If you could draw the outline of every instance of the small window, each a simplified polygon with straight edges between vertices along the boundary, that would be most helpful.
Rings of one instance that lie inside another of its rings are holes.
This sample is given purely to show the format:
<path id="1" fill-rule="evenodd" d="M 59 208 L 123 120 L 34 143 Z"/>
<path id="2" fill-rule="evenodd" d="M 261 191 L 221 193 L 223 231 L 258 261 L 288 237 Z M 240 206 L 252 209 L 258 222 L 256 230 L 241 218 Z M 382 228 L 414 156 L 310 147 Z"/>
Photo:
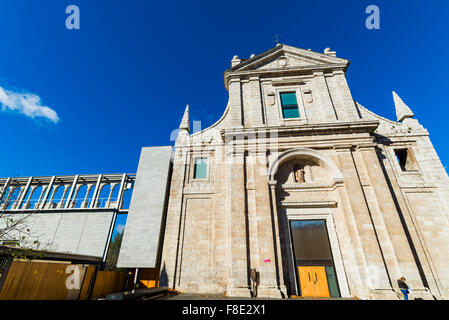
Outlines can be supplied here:
<path id="1" fill-rule="evenodd" d="M 396 158 L 402 170 L 402 171 L 406 172 L 413 171 L 417 171 L 417 168 L 416 163 L 412 154 L 410 150 L 405 148 L 403 149 L 396 149 L 394 150 Z"/>
<path id="2" fill-rule="evenodd" d="M 291 92 L 287 93 L 282 93 L 280 94 L 281 102 L 283 117 L 284 119 L 295 118 L 299 118 L 300 116 L 295 92 Z"/>
<path id="3" fill-rule="evenodd" d="M 206 179 L 207 177 L 207 172 L 208 162 L 207 158 L 196 158 L 194 164 L 194 169 L 193 178 L 196 179 Z"/>

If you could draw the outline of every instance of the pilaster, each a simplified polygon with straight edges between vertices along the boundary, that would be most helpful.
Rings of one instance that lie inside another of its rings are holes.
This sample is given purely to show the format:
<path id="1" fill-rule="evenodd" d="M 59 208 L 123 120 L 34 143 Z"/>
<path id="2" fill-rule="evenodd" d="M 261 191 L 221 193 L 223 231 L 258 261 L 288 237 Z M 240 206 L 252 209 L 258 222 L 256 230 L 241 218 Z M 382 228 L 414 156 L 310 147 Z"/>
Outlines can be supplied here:
<path id="1" fill-rule="evenodd" d="M 249 81 L 250 85 L 250 107 L 252 111 L 251 119 L 251 123 L 253 127 L 261 127 L 264 123 L 264 119 L 265 115 L 263 113 L 261 94 L 260 80 L 258 76 L 253 76 L 255 77 L 250 77 Z"/>
<path id="2" fill-rule="evenodd" d="M 321 112 L 321 118 L 323 123 L 330 122 L 337 122 L 337 117 L 331 98 L 325 78 L 323 72 L 315 72 L 314 75 L 315 83 L 318 99 L 319 109 Z"/>
<path id="3" fill-rule="evenodd" d="M 258 265 L 254 266 L 260 274 L 260 283 L 257 289 L 257 297 L 273 297 L 282 298 L 282 293 L 278 286 L 276 265 L 278 257 L 276 253 L 276 248 L 275 244 L 279 241 L 276 237 L 274 232 L 273 217 L 270 201 L 270 191 L 268 183 L 267 166 L 267 157 L 265 152 L 250 152 L 254 181 L 256 212 L 258 256 Z"/>
<path id="4" fill-rule="evenodd" d="M 377 200 L 377 204 L 380 210 L 380 215 L 373 220 L 376 224 L 379 236 L 383 238 L 381 241 L 385 246 L 384 250 L 390 254 L 385 254 L 385 260 L 391 279 L 393 286 L 398 290 L 397 283 L 397 279 L 404 276 L 414 289 L 424 289 L 418 270 L 405 233 L 404 226 L 402 225 L 400 217 L 391 194 L 392 190 L 388 192 L 389 188 L 383 171 L 380 165 L 379 159 L 376 152 L 376 144 L 364 144 L 357 147 L 358 151 L 360 152 L 373 190 Z"/>
<path id="5" fill-rule="evenodd" d="M 364 192 L 362 188 L 358 171 L 352 155 L 352 146 L 348 145 L 340 145 L 335 147 L 335 149 L 340 166 L 339 166 L 343 174 L 345 187 L 353 217 L 355 221 L 358 237 L 360 239 L 362 254 L 365 262 L 365 266 L 361 266 L 361 278 L 364 283 L 360 284 L 361 288 L 383 290 L 392 291 L 392 288 L 385 265 L 376 232 L 374 228 L 373 223 Z M 356 294 L 356 290 L 352 290 Z M 365 291 L 360 288 L 359 290 Z"/>
<path id="6" fill-rule="evenodd" d="M 227 154 L 227 187 L 228 202 L 227 206 L 229 221 L 229 249 L 230 253 L 229 276 L 227 290 L 227 296 L 247 297 L 251 296 L 248 279 L 248 270 L 247 223 L 246 201 L 245 196 L 245 154 L 243 150 L 239 150 Z"/>
<path id="7" fill-rule="evenodd" d="M 229 103 L 231 122 L 231 126 L 234 128 L 242 128 L 244 124 L 244 119 L 242 101 L 242 95 L 241 80 L 238 78 L 234 78 L 230 80 L 229 87 Z"/>

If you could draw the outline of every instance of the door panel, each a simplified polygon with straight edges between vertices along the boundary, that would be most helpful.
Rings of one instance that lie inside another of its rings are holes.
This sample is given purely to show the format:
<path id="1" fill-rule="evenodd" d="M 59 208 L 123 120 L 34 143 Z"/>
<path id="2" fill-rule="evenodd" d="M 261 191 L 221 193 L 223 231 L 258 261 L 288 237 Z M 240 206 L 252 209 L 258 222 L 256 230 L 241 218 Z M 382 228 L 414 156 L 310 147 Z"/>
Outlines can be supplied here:
<path id="1" fill-rule="evenodd" d="M 299 280 L 301 288 L 301 296 L 304 297 L 313 297 L 315 296 L 314 285 L 312 279 L 312 273 L 311 267 L 298 267 L 298 272 Z"/>
<path id="2" fill-rule="evenodd" d="M 311 267 L 312 275 L 314 281 L 314 285 L 315 297 L 330 297 L 330 295 L 327 278 L 325 267 L 321 266 L 319 267 Z"/>

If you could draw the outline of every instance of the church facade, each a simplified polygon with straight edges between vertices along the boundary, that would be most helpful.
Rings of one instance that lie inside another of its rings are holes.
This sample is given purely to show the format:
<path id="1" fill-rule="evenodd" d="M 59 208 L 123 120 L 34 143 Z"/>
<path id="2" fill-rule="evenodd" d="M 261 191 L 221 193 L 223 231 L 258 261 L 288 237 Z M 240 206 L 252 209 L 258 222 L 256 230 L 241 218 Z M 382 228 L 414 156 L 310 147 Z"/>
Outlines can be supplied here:
<path id="1" fill-rule="evenodd" d="M 345 77 L 350 61 L 337 57 L 329 48 L 320 53 L 279 44 L 274 48 L 246 59 L 232 58 L 230 69 L 224 71 L 224 84 L 229 93 L 227 106 L 221 118 L 210 127 L 194 134 L 190 129 L 189 108 L 184 112 L 173 151 L 172 146 L 142 148 L 137 174 L 105 174 L 41 177 L 0 178 L 0 213 L 12 218 L 24 217 L 26 229 L 32 230 L 33 237 L 22 240 L 21 234 L 11 234 L 11 242 L 45 245 L 46 250 L 101 258 L 104 264 L 118 214 L 128 214 L 117 267 L 135 270 L 134 282 L 156 283 L 187 293 L 223 294 L 233 297 L 257 297 L 278 298 L 294 296 L 375 299 L 402 299 L 397 279 L 404 277 L 412 289 L 411 298 L 432 299 L 449 299 L 449 178 L 430 140 L 428 131 L 415 119 L 412 111 L 397 94 L 392 92 L 398 121 L 387 120 L 367 109 L 353 99 Z M 148 279 L 149 270 L 161 277 Z M 9 221 L 1 218 L 0 229 Z"/>
<path id="2" fill-rule="evenodd" d="M 181 122 L 175 147 L 160 260 L 161 284 L 185 292 L 225 294 L 231 296 L 285 297 L 293 295 L 308 297 L 336 297 L 370 299 L 396 299 L 400 297 L 397 278 L 405 277 L 414 297 L 426 299 L 449 299 L 449 178 L 430 140 L 428 131 L 415 119 L 412 110 L 393 92 L 397 121 L 388 120 L 373 113 L 354 100 L 345 77 L 350 61 L 336 57 L 336 53 L 328 49 L 320 53 L 279 44 L 275 48 L 246 59 L 232 58 L 232 67 L 224 72 L 225 86 L 229 93 L 229 101 L 222 117 L 213 126 L 191 135 L 188 107 Z"/>

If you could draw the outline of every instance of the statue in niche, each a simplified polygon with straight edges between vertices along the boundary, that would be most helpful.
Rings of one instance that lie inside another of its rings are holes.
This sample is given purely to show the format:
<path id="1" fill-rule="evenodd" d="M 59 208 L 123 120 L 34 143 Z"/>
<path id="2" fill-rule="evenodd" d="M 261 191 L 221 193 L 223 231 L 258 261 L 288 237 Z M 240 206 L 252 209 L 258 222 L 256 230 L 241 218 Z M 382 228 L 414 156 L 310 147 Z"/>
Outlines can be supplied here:
<path id="1" fill-rule="evenodd" d="M 305 171 L 304 169 L 299 167 L 295 167 L 294 172 L 295 182 L 298 183 L 304 183 L 305 181 Z"/>

